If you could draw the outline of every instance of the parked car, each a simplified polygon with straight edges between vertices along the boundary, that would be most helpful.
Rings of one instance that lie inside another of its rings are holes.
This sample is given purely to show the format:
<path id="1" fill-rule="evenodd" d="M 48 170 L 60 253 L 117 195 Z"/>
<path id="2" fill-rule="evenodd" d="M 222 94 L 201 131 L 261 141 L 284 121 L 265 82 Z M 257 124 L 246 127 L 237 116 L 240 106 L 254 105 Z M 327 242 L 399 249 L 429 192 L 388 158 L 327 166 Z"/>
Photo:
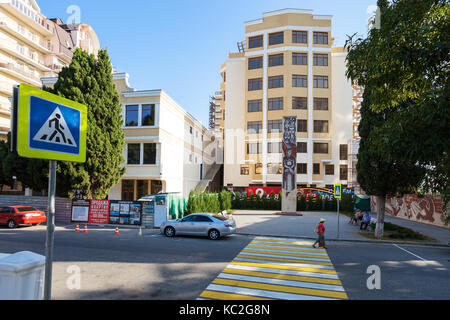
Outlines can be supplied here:
<path id="1" fill-rule="evenodd" d="M 12 229 L 18 226 L 23 225 L 32 225 L 34 226 L 46 222 L 47 218 L 44 212 L 40 211 L 35 208 L 31 206 L 10 206 L 8 207 L 0 207 L 0 225 L 5 225 Z"/>
<path id="2" fill-rule="evenodd" d="M 236 232 L 236 224 L 234 219 L 220 215 L 216 215 L 205 213 L 200 214 L 192 214 L 181 219 L 166 222 L 161 225 L 161 233 L 168 237 L 173 237 L 177 235 L 187 235 L 206 236 L 212 240 L 217 240 L 224 236 L 230 235 Z"/>

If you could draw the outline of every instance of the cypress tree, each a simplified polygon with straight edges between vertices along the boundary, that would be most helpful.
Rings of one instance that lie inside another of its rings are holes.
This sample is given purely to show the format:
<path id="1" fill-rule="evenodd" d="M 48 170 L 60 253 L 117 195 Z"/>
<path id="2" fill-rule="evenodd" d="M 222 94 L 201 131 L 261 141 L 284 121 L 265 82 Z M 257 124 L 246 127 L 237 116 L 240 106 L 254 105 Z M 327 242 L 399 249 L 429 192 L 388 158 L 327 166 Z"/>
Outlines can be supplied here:
<path id="1" fill-rule="evenodd" d="M 123 151 L 125 143 L 124 134 L 122 130 L 123 121 L 122 114 L 122 107 L 119 101 L 119 96 L 112 78 L 112 65 L 107 50 L 100 50 L 97 58 L 78 48 L 74 54 L 70 67 L 63 68 L 53 89 L 44 88 L 48 91 L 65 98 L 78 102 L 87 106 L 88 110 L 87 151 L 87 161 L 83 164 L 64 162 L 60 162 L 58 168 L 58 190 L 62 193 L 70 195 L 75 188 L 81 190 L 85 198 L 103 199 L 107 197 L 111 188 L 118 184 L 126 169 L 121 166 L 124 162 Z"/>

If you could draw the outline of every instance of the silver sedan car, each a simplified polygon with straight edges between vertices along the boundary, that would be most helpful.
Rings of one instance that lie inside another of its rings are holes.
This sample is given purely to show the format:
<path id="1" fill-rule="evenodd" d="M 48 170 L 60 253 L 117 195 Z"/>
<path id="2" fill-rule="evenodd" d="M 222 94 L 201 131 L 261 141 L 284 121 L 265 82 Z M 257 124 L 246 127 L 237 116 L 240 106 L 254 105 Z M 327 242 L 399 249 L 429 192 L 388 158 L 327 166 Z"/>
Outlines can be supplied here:
<path id="1" fill-rule="evenodd" d="M 168 237 L 173 237 L 176 235 L 185 235 L 206 236 L 213 240 L 217 240 L 224 236 L 230 235 L 236 232 L 236 224 L 233 218 L 217 215 L 203 213 L 201 214 L 192 214 L 181 219 L 166 222 L 161 225 L 161 233 Z"/>

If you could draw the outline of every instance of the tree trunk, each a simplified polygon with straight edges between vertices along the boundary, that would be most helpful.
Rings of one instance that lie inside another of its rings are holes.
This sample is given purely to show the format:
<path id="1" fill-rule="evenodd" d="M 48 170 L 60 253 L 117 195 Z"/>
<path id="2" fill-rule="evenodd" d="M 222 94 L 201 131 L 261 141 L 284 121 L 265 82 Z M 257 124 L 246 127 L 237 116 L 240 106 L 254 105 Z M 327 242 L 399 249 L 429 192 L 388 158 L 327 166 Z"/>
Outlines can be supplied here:
<path id="1" fill-rule="evenodd" d="M 383 238 L 384 230 L 385 211 L 385 207 L 386 197 L 376 196 L 377 202 L 377 221 L 375 233 L 375 237 L 379 239 Z"/>

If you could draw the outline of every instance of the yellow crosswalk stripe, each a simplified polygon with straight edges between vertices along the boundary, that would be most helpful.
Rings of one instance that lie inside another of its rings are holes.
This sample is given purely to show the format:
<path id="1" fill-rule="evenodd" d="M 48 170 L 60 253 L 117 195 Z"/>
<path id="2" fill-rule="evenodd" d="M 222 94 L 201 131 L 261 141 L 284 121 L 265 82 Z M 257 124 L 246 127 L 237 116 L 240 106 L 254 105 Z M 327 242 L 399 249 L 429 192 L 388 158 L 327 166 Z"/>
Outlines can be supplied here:
<path id="1" fill-rule="evenodd" d="M 283 262 L 296 263 L 305 264 L 311 264 L 328 266 L 332 266 L 332 263 L 330 262 L 313 261 L 307 260 L 287 259 L 268 257 L 264 257 L 249 255 L 243 255 L 241 254 L 236 257 L 241 258 L 260 260 L 276 261 Z"/>
<path id="2" fill-rule="evenodd" d="M 250 276 L 268 278 L 284 280 L 296 281 L 305 282 L 325 284 L 336 285 L 343 286 L 340 280 L 309 277 L 301 276 L 270 273 L 264 272 L 251 271 L 238 269 L 231 269 L 227 268 L 222 272 L 225 273 L 243 275 Z"/>
<path id="3" fill-rule="evenodd" d="M 288 253 L 283 253 L 267 251 L 260 251 L 244 249 L 242 252 L 249 253 L 269 254 L 276 255 L 289 256 L 294 257 L 313 258 L 321 259 L 325 261 L 329 261 L 329 259 L 328 257 L 313 255 L 300 254 Z"/>
<path id="4" fill-rule="evenodd" d="M 214 291 L 205 290 L 200 296 L 202 298 L 212 299 L 221 300 L 274 300 L 272 299 L 259 297 L 255 297 L 246 295 L 233 294 Z"/>
<path id="5" fill-rule="evenodd" d="M 286 270 L 301 271 L 317 273 L 331 274 L 335 275 L 336 271 L 334 270 L 305 267 L 300 267 L 281 265 L 278 264 L 260 263 L 244 262 L 234 261 L 230 263 L 233 265 L 251 266 L 258 267 L 263 267 L 277 269 Z"/>
<path id="6" fill-rule="evenodd" d="M 309 253 L 326 254 L 326 251 L 324 250 L 307 250 L 300 248 L 284 248 L 263 246 L 253 245 L 248 245 L 247 248 L 256 249 L 264 249 L 269 250 L 271 249 L 279 251 L 292 251 Z"/>
<path id="7" fill-rule="evenodd" d="M 272 291 L 290 293 L 306 295 L 310 295 L 323 297 L 343 299 L 348 299 L 348 298 L 345 292 L 341 292 L 322 290 L 285 286 L 269 284 L 259 283 L 244 281 L 235 280 L 219 279 L 219 278 L 215 280 L 214 279 L 213 284 L 232 286 Z"/>

